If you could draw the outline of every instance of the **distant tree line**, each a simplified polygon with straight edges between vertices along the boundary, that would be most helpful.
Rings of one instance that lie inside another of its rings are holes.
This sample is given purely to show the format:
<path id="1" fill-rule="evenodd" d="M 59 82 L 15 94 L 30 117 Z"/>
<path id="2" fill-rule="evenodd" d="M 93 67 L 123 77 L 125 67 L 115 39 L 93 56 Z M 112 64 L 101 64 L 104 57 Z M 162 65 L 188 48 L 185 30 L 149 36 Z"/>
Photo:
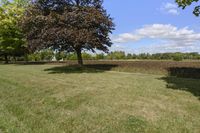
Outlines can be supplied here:
<path id="1" fill-rule="evenodd" d="M 177 61 L 188 60 L 199 60 L 200 58 L 200 54 L 198 52 L 184 53 L 179 52 L 171 53 L 157 53 L 153 54 L 147 53 L 133 54 L 135 53 L 131 54 L 132 53 L 125 54 L 125 52 L 121 51 L 114 51 L 116 52 L 112 52 L 105 56 L 108 59 L 134 59 L 149 60 L 147 59 L 152 60 L 173 60 Z"/>
<path id="2" fill-rule="evenodd" d="M 172 60 L 176 61 L 189 60 L 200 60 L 200 55 L 198 52 L 184 53 L 179 52 L 173 53 L 160 53 L 150 54 L 148 53 L 134 54 L 129 53 L 127 54 L 123 51 L 116 51 L 106 54 L 105 53 L 93 54 L 85 52 L 82 53 L 82 56 L 84 60 Z M 54 51 L 50 49 L 46 49 L 46 50 L 37 51 L 37 52 L 24 56 L 18 57 L 8 56 L 9 60 L 12 61 L 62 61 L 73 60 L 77 60 L 77 54 L 72 52 L 71 53 L 63 51 L 62 52 L 58 51 Z M 2 59 L 0 56 L 0 60 L 2 61 L 4 60 L 3 56 Z"/>

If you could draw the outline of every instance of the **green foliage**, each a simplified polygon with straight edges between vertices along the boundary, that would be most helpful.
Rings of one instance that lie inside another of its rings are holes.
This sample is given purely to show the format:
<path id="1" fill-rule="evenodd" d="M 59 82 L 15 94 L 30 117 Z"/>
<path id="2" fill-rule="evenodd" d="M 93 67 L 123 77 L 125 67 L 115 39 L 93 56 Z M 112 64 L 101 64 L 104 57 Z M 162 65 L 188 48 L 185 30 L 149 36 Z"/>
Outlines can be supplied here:
<path id="1" fill-rule="evenodd" d="M 28 61 L 41 61 L 41 58 L 40 53 L 36 52 L 37 53 L 29 54 L 28 57 Z"/>
<path id="2" fill-rule="evenodd" d="M 160 53 L 149 55 L 152 57 L 150 57 L 151 59 L 162 60 L 171 60 L 180 61 L 184 59 L 193 60 L 195 60 L 200 59 L 200 54 L 195 52 L 191 53 L 182 53 L 178 52 L 176 53 Z"/>
<path id="3" fill-rule="evenodd" d="M 152 56 L 148 53 L 142 53 L 138 55 L 138 59 L 150 59 L 150 56 Z"/>
<path id="4" fill-rule="evenodd" d="M 53 51 L 48 49 L 49 50 L 44 50 L 40 52 L 41 60 L 50 61 L 53 59 L 54 55 Z"/>
<path id="5" fill-rule="evenodd" d="M 104 54 L 104 53 L 94 55 L 86 52 L 82 53 L 82 56 L 84 60 L 123 60 L 130 59 L 149 60 L 172 60 L 176 61 L 189 60 L 200 60 L 200 54 L 196 52 L 188 53 L 179 53 L 181 52 L 173 53 L 161 53 L 151 54 L 147 53 L 137 54 L 125 54 L 125 52 L 121 51 L 115 51 L 108 54 Z M 77 60 L 77 56 L 76 54 L 72 52 L 70 53 L 65 51 L 59 52 L 55 52 L 49 49 L 44 50 L 38 51 L 36 52 L 28 55 L 28 60 L 31 61 L 52 61 L 54 57 L 55 57 L 57 61 L 58 61 Z M 22 60 L 21 58 L 17 58 L 18 61 L 18 59 Z"/>
<path id="6" fill-rule="evenodd" d="M 176 61 L 182 61 L 183 59 L 183 57 L 181 53 L 175 53 L 173 56 L 173 60 Z"/>
<path id="7" fill-rule="evenodd" d="M 105 55 L 102 53 L 100 54 L 96 54 L 96 59 L 98 60 L 105 59 Z"/>
<path id="8" fill-rule="evenodd" d="M 67 54 L 66 60 L 77 60 L 77 55 L 74 53 L 71 53 Z"/>
<path id="9" fill-rule="evenodd" d="M 144 60 L 142 59 L 146 60 L 146 59 L 150 60 L 154 59 L 152 60 L 171 60 L 180 61 L 184 59 L 192 60 L 196 60 L 200 59 L 200 54 L 196 52 L 188 53 L 182 53 L 178 52 L 174 53 L 157 53 L 155 54 L 143 53 L 136 55 L 138 54 L 132 54 L 128 53 L 126 56 L 125 52 L 121 51 L 114 51 L 116 52 L 112 52 L 106 56 L 105 54 L 104 58 L 111 59 L 111 60 L 114 59 L 137 59 Z"/>
<path id="10" fill-rule="evenodd" d="M 107 59 L 114 59 L 118 60 L 121 59 L 125 59 L 126 57 L 125 52 L 121 51 L 115 51 L 113 52 L 112 52 L 107 55 Z"/>
<path id="11" fill-rule="evenodd" d="M 77 55 L 74 53 L 65 53 L 65 57 L 62 59 L 69 60 L 77 60 Z M 93 60 L 96 58 L 94 56 L 88 53 L 84 52 L 83 54 L 82 52 L 82 58 L 85 60 Z"/>
<path id="12" fill-rule="evenodd" d="M 133 58 L 132 54 L 128 53 L 126 57 L 128 59 L 133 59 Z"/>
<path id="13" fill-rule="evenodd" d="M 94 59 L 92 55 L 84 52 L 83 54 L 82 52 L 82 58 L 85 60 L 90 60 Z"/>
<path id="14" fill-rule="evenodd" d="M 8 60 L 7 56 L 19 56 L 24 55 L 26 47 L 25 46 L 25 41 L 23 37 L 22 31 L 20 29 L 18 25 L 18 23 L 21 19 L 22 15 L 24 11 L 24 8 L 20 6 L 20 1 L 16 0 L 10 2 L 7 0 L 5 0 L 1 2 L 0 11 L 0 51 L 0 56 L 5 56 L 6 63 Z"/>
<path id="15" fill-rule="evenodd" d="M 55 55 L 55 57 L 57 61 L 64 60 L 66 57 L 67 56 L 65 52 L 57 52 Z"/>
<path id="16" fill-rule="evenodd" d="M 29 54 L 28 56 L 28 60 L 31 61 L 51 61 L 52 60 L 54 56 L 54 52 L 52 50 L 48 49 L 46 50 L 44 50 L 36 52 L 32 54 Z"/>

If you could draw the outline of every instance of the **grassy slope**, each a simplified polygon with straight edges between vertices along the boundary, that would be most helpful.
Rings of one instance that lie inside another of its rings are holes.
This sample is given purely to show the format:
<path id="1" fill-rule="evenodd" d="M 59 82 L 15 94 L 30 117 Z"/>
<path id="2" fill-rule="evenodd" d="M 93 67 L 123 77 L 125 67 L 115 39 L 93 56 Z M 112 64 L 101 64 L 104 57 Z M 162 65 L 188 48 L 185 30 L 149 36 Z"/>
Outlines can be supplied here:
<path id="1" fill-rule="evenodd" d="M 136 132 L 147 133 L 155 132 L 168 133 L 200 133 L 200 105 L 199 92 L 200 80 L 171 78 L 160 75 L 150 75 L 107 72 L 102 72 L 78 73 L 69 73 L 54 73 L 52 68 L 48 71 L 44 71 L 45 69 L 55 67 L 50 65 L 29 65 L 25 66 L 21 65 L 0 65 L 0 131 L 12 133 L 32 132 L 39 133 L 72 132 L 95 132 L 132 133 Z"/>

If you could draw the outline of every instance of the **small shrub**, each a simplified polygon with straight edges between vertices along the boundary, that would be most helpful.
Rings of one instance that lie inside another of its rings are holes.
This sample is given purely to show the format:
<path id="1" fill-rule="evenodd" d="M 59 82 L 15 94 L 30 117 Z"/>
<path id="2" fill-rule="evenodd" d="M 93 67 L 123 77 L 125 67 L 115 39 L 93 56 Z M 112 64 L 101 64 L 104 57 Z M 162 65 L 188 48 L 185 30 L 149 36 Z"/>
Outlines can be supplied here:
<path id="1" fill-rule="evenodd" d="M 180 55 L 175 55 L 173 58 L 174 61 L 182 61 L 183 59 L 184 58 Z"/>

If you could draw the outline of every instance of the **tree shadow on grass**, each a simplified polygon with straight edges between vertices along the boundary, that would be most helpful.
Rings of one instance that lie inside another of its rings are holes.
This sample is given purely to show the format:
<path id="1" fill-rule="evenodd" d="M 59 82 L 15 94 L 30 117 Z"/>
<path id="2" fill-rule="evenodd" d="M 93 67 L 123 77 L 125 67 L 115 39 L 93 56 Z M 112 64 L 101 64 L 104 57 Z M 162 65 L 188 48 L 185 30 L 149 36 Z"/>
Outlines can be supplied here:
<path id="1" fill-rule="evenodd" d="M 172 67 L 167 70 L 169 75 L 172 76 L 174 76 L 182 78 L 187 78 L 200 79 L 200 68 L 186 67 Z"/>
<path id="2" fill-rule="evenodd" d="M 65 74 L 70 73 L 98 73 L 111 70 L 115 67 L 117 67 L 117 65 L 107 64 L 90 64 L 92 65 L 87 65 L 81 66 L 75 65 L 61 66 L 49 68 L 44 70 L 44 71 L 48 71 L 50 73 L 48 74 L 52 74 L 67 73 Z"/>
<path id="3" fill-rule="evenodd" d="M 168 73 L 169 75 L 160 79 L 165 80 L 167 84 L 167 88 L 175 90 L 179 90 L 186 91 L 191 93 L 195 96 L 200 100 L 200 69 L 198 68 L 181 68 L 175 67 L 177 68 L 172 68 L 168 69 Z"/>

